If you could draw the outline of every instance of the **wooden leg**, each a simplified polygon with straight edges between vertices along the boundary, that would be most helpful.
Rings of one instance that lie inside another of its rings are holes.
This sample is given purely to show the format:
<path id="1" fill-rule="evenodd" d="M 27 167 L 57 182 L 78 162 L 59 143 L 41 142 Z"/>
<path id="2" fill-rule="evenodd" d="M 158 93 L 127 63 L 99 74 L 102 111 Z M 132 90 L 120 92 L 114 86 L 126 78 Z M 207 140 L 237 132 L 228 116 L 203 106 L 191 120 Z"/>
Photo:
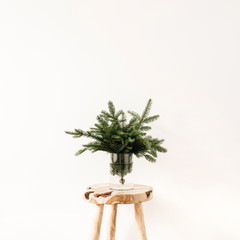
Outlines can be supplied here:
<path id="1" fill-rule="evenodd" d="M 111 213 L 110 217 L 109 228 L 108 233 L 107 240 L 115 240 L 115 236 L 116 224 L 117 206 L 117 204 L 113 204 L 115 205 L 111 205 Z"/>
<path id="2" fill-rule="evenodd" d="M 104 204 L 98 204 L 96 205 L 97 207 L 97 211 L 94 221 L 93 226 L 93 230 L 91 234 L 90 240 L 99 240 L 101 228 L 102 218 L 104 206 Z"/>
<path id="3" fill-rule="evenodd" d="M 141 240 L 147 240 L 146 232 L 145 227 L 143 212 L 142 205 L 141 203 L 136 203 L 134 204 L 135 210 L 135 218 L 138 228 L 138 229 L 140 236 Z"/>

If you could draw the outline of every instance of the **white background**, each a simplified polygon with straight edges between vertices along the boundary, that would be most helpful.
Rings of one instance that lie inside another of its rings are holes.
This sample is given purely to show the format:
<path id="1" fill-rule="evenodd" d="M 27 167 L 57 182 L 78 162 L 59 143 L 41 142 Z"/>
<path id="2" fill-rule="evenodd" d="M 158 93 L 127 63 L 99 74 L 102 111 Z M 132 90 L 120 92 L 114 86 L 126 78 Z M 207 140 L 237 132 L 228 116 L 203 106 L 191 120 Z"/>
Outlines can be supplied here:
<path id="1" fill-rule="evenodd" d="M 240 2 L 236 0 L 212 0 L 192 1 L 182 0 L 118 1 L 44 0 L 40 1 L 22 0 L 2 0 L 0 4 L 0 100 L 1 104 L 0 131 L 1 144 L 0 159 L 0 240 L 83 240 L 88 239 L 95 208 L 81 199 L 87 185 L 109 181 L 109 155 L 105 153 L 85 153 L 78 158 L 73 155 L 87 140 L 73 139 L 63 131 L 78 128 L 87 129 L 94 125 L 96 115 L 107 106 L 107 101 L 112 100 L 118 109 L 142 111 L 149 97 L 153 99 L 152 114 L 160 114 L 160 119 L 153 124 L 152 136 L 166 139 L 164 146 L 168 149 L 168 154 L 160 154 L 156 165 L 141 159 L 134 159 L 135 182 L 154 186 L 154 199 L 144 204 L 147 233 L 150 240 L 240 240 L 240 194 L 240 155 L 239 151 L 240 135 L 239 91 L 240 37 Z M 138 239 L 132 206 L 119 206 L 116 239 L 127 240 Z M 105 239 L 109 210 L 107 206 L 104 215 L 101 239 Z"/>

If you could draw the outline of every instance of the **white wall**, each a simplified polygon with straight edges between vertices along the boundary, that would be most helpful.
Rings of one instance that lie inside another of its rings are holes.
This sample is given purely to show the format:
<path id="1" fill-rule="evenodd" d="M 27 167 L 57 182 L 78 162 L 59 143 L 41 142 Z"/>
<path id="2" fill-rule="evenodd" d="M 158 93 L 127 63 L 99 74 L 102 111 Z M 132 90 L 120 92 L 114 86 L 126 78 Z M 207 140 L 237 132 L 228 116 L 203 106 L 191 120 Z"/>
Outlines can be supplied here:
<path id="1" fill-rule="evenodd" d="M 73 139 L 63 131 L 78 128 L 88 129 L 94 124 L 96 115 L 106 107 L 107 101 L 111 99 L 119 109 L 142 111 L 149 97 L 153 99 L 152 114 L 161 114 L 160 120 L 153 124 L 152 136 L 166 139 L 165 145 L 169 150 L 167 154 L 160 155 L 155 165 L 140 159 L 135 161 L 135 181 L 154 186 L 154 200 L 144 204 L 145 217 L 148 236 L 152 240 L 240 240 L 239 220 L 240 212 L 239 144 L 240 140 L 239 86 L 240 43 L 240 2 L 236 0 L 220 1 L 214 0 L 192 1 L 185 0 L 119 1 L 44 0 L 40 1 L 21 0 L 3 0 L 0 4 L 0 98 L 1 104 L 0 131 L 1 143 L 0 160 L 0 240 L 67 240 L 88 239 L 95 206 L 82 201 L 82 194 L 87 185 L 108 181 L 109 157 L 106 153 L 85 154 L 78 158 L 73 155 L 85 141 Z M 117 221 L 116 239 L 132 240 L 137 238 L 132 206 L 120 206 Z M 105 239 L 109 208 L 106 208 L 101 239 Z"/>

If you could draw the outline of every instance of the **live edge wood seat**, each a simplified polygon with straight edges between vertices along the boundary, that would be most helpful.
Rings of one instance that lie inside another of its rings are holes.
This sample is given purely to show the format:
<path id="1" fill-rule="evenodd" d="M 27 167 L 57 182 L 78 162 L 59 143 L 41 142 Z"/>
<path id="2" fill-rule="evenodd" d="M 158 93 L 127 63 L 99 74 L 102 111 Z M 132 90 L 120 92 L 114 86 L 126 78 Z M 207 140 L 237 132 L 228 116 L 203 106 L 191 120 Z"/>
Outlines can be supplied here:
<path id="1" fill-rule="evenodd" d="M 135 214 L 135 219 L 138 227 L 139 235 L 141 240 L 147 240 L 144 219 L 142 206 L 142 202 L 145 202 L 151 200 L 153 196 L 153 191 L 152 187 L 136 184 L 132 190 L 114 190 L 110 189 L 110 184 L 98 184 L 96 185 L 89 186 L 84 194 L 84 199 L 90 203 L 96 204 L 97 208 L 97 211 L 93 226 L 93 231 L 91 232 L 91 236 L 90 240 L 99 240 L 102 220 L 103 210 L 105 204 L 111 205 L 111 209 L 110 220 L 108 228 L 108 233 L 107 240 L 115 240 L 116 219 L 117 211 L 117 204 L 134 204 Z"/>

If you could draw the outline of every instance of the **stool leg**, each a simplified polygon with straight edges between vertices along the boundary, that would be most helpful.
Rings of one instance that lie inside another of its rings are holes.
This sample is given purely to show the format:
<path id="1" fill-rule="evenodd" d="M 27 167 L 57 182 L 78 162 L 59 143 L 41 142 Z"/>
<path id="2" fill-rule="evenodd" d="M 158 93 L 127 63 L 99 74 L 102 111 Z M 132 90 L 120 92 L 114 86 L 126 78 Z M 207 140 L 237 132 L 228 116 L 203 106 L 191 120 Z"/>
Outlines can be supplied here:
<path id="1" fill-rule="evenodd" d="M 138 228 L 139 233 L 141 238 L 141 240 L 147 240 L 146 232 L 145 227 L 143 212 L 142 205 L 141 203 L 136 203 L 134 204 L 135 212 L 135 218 Z"/>
<path id="2" fill-rule="evenodd" d="M 102 218 L 104 206 L 104 204 L 97 204 L 96 207 L 97 205 L 97 210 L 93 225 L 93 230 L 91 234 L 90 240 L 99 240 L 101 228 Z"/>
<path id="3" fill-rule="evenodd" d="M 115 236 L 116 224 L 117 206 L 117 204 L 113 204 L 115 205 L 111 205 L 111 213 L 110 217 L 109 228 L 108 233 L 107 240 L 115 240 Z"/>

